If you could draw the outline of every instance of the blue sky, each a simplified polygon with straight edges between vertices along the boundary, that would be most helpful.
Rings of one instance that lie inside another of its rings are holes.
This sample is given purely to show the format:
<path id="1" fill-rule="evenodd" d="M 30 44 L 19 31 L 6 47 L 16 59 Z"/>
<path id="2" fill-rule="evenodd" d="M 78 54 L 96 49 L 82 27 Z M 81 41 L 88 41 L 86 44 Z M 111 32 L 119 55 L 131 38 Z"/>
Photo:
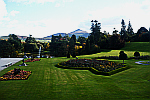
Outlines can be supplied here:
<path id="1" fill-rule="evenodd" d="M 0 0 L 0 36 L 6 36 L 10 34 L 14 34 L 24 36 L 29 36 L 30 33 L 34 37 L 43 37 L 51 35 L 57 33 L 68 33 L 73 31 L 77 29 L 80 29 L 85 31 L 90 32 L 91 22 L 89 21 L 94 20 L 98 20 L 101 24 L 101 31 L 103 32 L 104 30 L 110 33 L 111 34 L 113 30 L 113 28 L 116 28 L 119 32 L 121 28 L 121 20 L 123 19 L 125 20 L 125 24 L 128 25 L 130 19 L 134 32 L 138 32 L 136 31 L 141 27 L 146 27 L 148 30 L 150 26 L 150 0 Z"/>

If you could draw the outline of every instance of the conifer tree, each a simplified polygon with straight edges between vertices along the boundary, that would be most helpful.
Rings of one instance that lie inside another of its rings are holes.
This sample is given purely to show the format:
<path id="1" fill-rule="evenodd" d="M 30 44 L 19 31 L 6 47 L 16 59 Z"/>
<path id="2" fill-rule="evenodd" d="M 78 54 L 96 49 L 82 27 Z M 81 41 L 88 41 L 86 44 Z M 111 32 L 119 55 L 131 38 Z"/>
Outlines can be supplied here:
<path id="1" fill-rule="evenodd" d="M 127 31 L 129 35 L 133 35 L 134 34 L 130 21 L 129 22 Z"/>

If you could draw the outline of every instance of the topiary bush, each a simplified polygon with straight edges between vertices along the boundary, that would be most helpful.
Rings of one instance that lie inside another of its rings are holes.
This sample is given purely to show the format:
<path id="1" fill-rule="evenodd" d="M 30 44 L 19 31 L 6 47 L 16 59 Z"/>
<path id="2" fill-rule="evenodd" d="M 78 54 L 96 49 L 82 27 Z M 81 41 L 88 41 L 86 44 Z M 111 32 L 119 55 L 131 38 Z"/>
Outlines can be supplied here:
<path id="1" fill-rule="evenodd" d="M 123 64 L 124 64 L 124 60 L 127 60 L 127 54 L 124 53 L 124 51 L 120 51 L 119 55 L 120 53 L 119 58 L 121 60 L 123 60 Z"/>
<path id="2" fill-rule="evenodd" d="M 140 53 L 136 51 L 134 54 L 135 57 L 139 57 L 140 55 Z"/>

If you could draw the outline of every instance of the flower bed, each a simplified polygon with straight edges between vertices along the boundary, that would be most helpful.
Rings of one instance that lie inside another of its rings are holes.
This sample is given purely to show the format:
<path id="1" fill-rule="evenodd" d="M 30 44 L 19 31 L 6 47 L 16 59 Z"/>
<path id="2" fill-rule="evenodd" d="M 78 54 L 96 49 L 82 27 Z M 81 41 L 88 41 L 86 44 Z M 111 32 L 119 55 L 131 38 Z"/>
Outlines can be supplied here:
<path id="1" fill-rule="evenodd" d="M 31 71 L 26 71 L 19 69 L 21 68 L 17 69 L 19 68 L 14 68 L 14 70 L 11 70 L 6 73 L 2 76 L 0 78 L 1 81 L 6 80 L 24 80 L 29 79 L 27 78 L 31 75 Z"/>
<path id="2" fill-rule="evenodd" d="M 40 61 L 40 59 L 29 59 L 25 60 L 25 62 L 29 62 Z"/>
<path id="3" fill-rule="evenodd" d="M 56 65 L 57 67 L 73 69 L 87 69 L 96 74 L 111 75 L 120 71 L 124 70 L 128 68 L 126 65 L 121 64 L 109 61 L 103 60 L 87 59 L 71 59 L 73 60 L 69 60 L 64 62 L 59 63 Z"/>

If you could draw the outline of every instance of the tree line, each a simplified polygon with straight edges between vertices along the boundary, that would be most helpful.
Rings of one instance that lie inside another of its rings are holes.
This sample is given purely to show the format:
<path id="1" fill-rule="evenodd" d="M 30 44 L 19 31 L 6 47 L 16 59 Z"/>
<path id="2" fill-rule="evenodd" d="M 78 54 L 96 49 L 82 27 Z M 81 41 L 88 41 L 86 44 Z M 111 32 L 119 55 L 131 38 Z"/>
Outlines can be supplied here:
<path id="1" fill-rule="evenodd" d="M 75 35 L 72 35 L 72 37 L 70 37 L 67 35 L 63 37 L 61 35 L 57 36 L 53 36 L 52 34 L 52 38 L 50 43 L 45 43 L 37 42 L 34 37 L 33 38 L 31 34 L 25 41 L 26 42 L 21 42 L 21 40 L 14 34 L 10 34 L 8 40 L 0 40 L 0 57 L 17 57 L 18 53 L 31 53 L 38 52 L 39 48 L 41 47 L 43 51 L 47 51 L 50 55 L 58 57 L 70 57 L 70 54 L 72 57 L 76 57 L 78 55 L 91 54 L 99 52 L 103 49 L 110 49 L 108 50 L 116 49 L 120 49 L 125 46 L 125 42 L 149 42 L 150 40 L 150 33 L 147 29 L 143 27 L 138 30 L 136 34 L 135 32 L 134 34 L 132 26 L 130 20 L 129 22 L 127 30 L 126 27 L 125 22 L 122 18 L 121 25 L 121 30 L 119 33 L 114 27 L 114 30 L 111 35 L 105 31 L 103 32 L 101 32 L 101 23 L 100 23 L 96 20 L 92 20 L 91 23 L 91 32 L 88 38 L 82 37 L 79 36 L 78 40 Z"/>

